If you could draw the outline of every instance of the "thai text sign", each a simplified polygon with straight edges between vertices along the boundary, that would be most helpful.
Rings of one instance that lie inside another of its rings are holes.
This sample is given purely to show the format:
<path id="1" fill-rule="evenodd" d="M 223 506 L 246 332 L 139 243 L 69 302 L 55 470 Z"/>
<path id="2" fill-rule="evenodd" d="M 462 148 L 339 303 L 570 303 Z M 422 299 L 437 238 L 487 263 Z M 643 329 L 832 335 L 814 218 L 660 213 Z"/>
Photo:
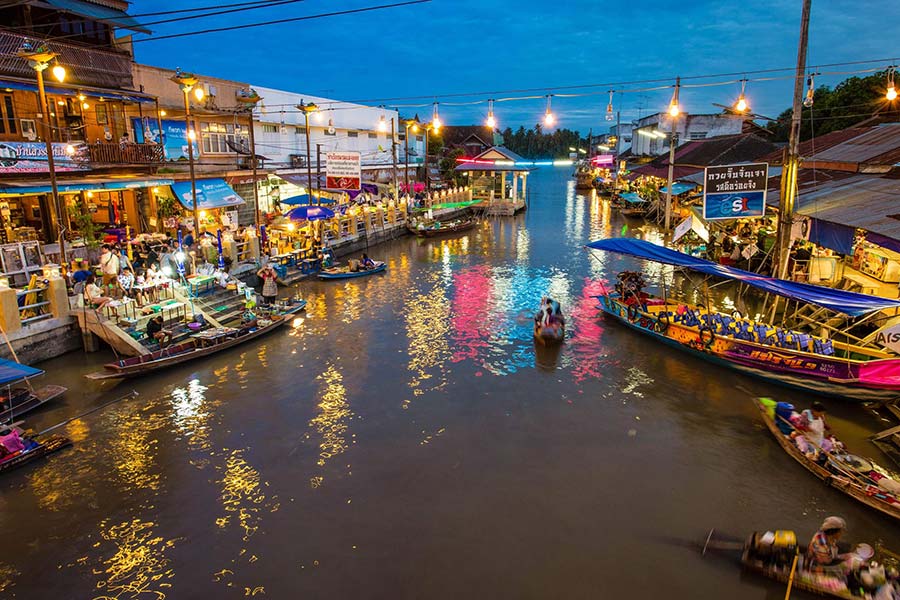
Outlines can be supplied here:
<path id="1" fill-rule="evenodd" d="M 49 172 L 46 143 L 42 142 L 0 142 L 0 173 L 28 173 Z M 74 152 L 70 154 L 65 151 L 69 144 L 63 143 L 53 143 L 52 148 L 55 171 L 82 171 L 90 169 L 88 148 L 82 143 L 71 144 Z"/>
<path id="2" fill-rule="evenodd" d="M 333 151 L 331 152 L 326 152 L 326 188 L 333 189 L 358 190 L 361 188 L 361 173 L 360 152 L 345 152 Z"/>
<path id="3" fill-rule="evenodd" d="M 615 163 L 615 158 L 613 154 L 602 154 L 594 156 L 590 161 L 596 166 L 612 167 Z"/>
<path id="4" fill-rule="evenodd" d="M 703 209 L 703 215 L 705 220 L 721 220 L 763 216 L 765 212 L 766 194 L 768 178 L 768 165 L 763 163 L 736 165 L 712 166 L 705 167 Z"/>

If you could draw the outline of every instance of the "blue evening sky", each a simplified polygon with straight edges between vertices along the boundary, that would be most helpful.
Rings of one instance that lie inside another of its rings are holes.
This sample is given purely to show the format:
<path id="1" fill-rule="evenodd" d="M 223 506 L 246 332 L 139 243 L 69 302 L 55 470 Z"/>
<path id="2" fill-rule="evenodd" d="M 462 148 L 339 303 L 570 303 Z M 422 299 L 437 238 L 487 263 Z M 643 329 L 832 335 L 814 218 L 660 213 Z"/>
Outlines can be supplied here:
<path id="1" fill-rule="evenodd" d="M 432 100 L 441 101 L 440 114 L 447 125 L 483 122 L 487 105 L 453 106 L 449 104 L 528 94 L 476 94 L 463 98 L 446 98 L 446 94 L 556 88 L 553 106 L 561 127 L 599 132 L 609 127 L 604 117 L 611 82 L 652 79 L 674 77 L 791 67 L 795 64 L 801 0 L 768 0 L 756 2 L 686 1 L 603 2 L 595 0 L 542 1 L 538 0 L 433 0 L 429 3 L 375 12 L 136 44 L 137 61 L 271 87 L 346 100 L 371 100 L 373 104 L 404 105 L 424 103 L 425 107 L 401 107 L 401 113 L 430 117 Z M 808 65 L 900 57 L 895 24 L 900 22 L 900 3 L 877 0 L 813 0 Z M 295 4 L 150 27 L 158 35 L 278 19 L 388 3 L 392 0 L 307 0 Z M 773 117 L 790 104 L 792 81 L 748 82 L 747 96 L 755 113 Z M 684 88 L 681 97 L 683 110 L 695 113 L 719 111 L 712 103 L 731 104 L 739 93 L 739 83 L 718 87 Z M 614 106 L 622 111 L 623 121 L 666 108 L 672 89 L 616 94 Z M 547 102 L 543 98 L 495 104 L 499 127 L 531 126 L 540 120 Z M 134 0 L 131 14 L 213 5 L 219 0 Z M 830 72 L 885 68 L 887 61 L 858 66 L 822 68 Z M 605 84 L 597 88 L 582 90 L 557 89 L 581 84 Z M 815 81 L 832 85 L 844 77 L 823 75 Z M 590 97 L 564 98 L 561 93 L 596 92 Z M 425 95 L 427 99 L 381 101 L 381 99 Z M 667 85 L 661 84 L 619 86 L 623 89 Z M 739 75 L 701 81 L 740 80 Z M 143 17 L 143 23 L 166 17 Z"/>

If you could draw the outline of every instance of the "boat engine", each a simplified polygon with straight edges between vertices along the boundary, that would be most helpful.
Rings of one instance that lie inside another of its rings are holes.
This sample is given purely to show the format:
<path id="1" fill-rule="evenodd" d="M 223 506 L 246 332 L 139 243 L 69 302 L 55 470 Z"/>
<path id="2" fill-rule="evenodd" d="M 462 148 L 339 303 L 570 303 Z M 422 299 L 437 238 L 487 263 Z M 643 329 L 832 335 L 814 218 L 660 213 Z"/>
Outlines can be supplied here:
<path id="1" fill-rule="evenodd" d="M 749 549 L 752 555 L 763 563 L 782 566 L 790 566 L 797 551 L 797 539 L 794 531 L 786 530 L 777 530 L 763 533 L 754 533 L 749 540 Z"/>

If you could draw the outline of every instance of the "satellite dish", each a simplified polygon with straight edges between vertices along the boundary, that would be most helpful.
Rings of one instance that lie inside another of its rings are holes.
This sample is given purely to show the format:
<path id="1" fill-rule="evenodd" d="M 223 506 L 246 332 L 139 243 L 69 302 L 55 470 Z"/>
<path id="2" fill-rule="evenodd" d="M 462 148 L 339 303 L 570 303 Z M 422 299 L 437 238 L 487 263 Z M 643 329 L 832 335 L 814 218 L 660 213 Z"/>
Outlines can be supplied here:
<path id="1" fill-rule="evenodd" d="M 329 126 L 327 132 L 328 130 L 328 133 L 333 135 L 335 133 L 335 129 L 333 126 Z"/>

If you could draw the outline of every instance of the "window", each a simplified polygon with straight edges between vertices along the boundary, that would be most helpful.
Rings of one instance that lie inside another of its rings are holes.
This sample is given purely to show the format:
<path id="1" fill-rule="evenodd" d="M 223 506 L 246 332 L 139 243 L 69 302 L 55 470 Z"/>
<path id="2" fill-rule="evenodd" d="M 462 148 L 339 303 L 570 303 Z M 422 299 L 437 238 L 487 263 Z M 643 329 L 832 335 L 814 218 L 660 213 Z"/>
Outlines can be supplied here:
<path id="1" fill-rule="evenodd" d="M 274 125 L 263 124 L 262 129 L 263 133 L 278 133 L 278 126 Z"/>
<path id="2" fill-rule="evenodd" d="M 298 135 L 305 135 L 306 131 L 306 127 L 304 126 L 296 126 L 295 129 L 295 134 Z"/>
<path id="3" fill-rule="evenodd" d="M 378 138 L 378 134 L 376 133 L 370 133 L 372 132 L 368 133 L 368 138 L 371 139 L 376 139 Z"/>
<path id="4" fill-rule="evenodd" d="M 248 138 L 240 128 L 231 123 L 201 122 L 201 133 L 202 149 L 204 153 L 224 153 L 235 152 L 234 148 L 229 147 L 228 142 L 238 147 L 249 148 L 249 143 Z M 265 125 L 263 127 L 272 127 L 276 132 L 278 127 Z"/>
<path id="5" fill-rule="evenodd" d="M 693 131 L 689 133 L 689 140 L 698 140 L 706 138 L 708 132 L 704 131 Z"/>
<path id="6" fill-rule="evenodd" d="M 357 138 L 358 136 L 358 132 L 356 131 L 348 131 L 348 137 L 353 138 Z"/>
<path id="7" fill-rule="evenodd" d="M 423 142 L 424 140 L 424 136 L 420 135 L 417 135 L 414 139 L 418 142 Z"/>
<path id="8" fill-rule="evenodd" d="M 0 104 L 0 134 L 7 133 L 13 134 L 17 133 L 17 127 L 12 96 L 4 95 Z"/>

